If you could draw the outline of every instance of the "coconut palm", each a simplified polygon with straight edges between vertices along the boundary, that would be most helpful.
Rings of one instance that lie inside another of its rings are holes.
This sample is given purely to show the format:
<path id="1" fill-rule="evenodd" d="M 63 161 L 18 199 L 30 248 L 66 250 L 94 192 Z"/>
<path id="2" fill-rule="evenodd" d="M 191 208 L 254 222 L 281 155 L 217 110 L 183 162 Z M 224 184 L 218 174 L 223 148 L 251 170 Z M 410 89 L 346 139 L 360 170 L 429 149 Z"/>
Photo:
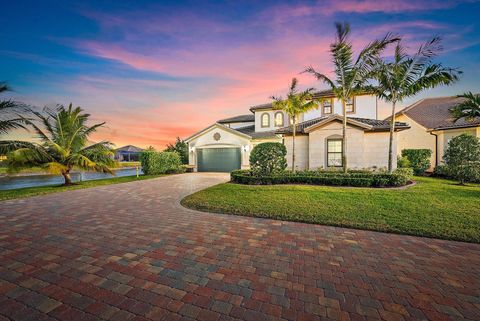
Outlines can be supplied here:
<path id="1" fill-rule="evenodd" d="M 14 129 L 20 128 L 24 128 L 25 123 L 25 119 L 20 115 L 24 113 L 29 109 L 25 105 L 19 102 L 12 100 L 0 100 L 0 134 L 5 134 Z M 6 83 L 0 83 L 0 94 L 11 90 Z"/>
<path id="2" fill-rule="evenodd" d="M 274 100 L 273 105 L 274 108 L 283 110 L 290 118 L 292 122 L 292 171 L 295 171 L 295 148 L 296 126 L 299 115 L 317 107 L 317 104 L 315 100 L 312 95 L 315 88 L 309 88 L 301 92 L 297 89 L 298 81 L 296 78 L 293 78 L 286 99 L 282 99 L 281 97 L 270 97 Z"/>
<path id="3" fill-rule="evenodd" d="M 424 90 L 441 85 L 449 85 L 456 81 L 461 72 L 454 69 L 445 67 L 441 64 L 436 63 L 432 63 L 432 59 L 441 51 L 440 38 L 435 37 L 419 47 L 418 51 L 413 55 L 408 55 L 405 49 L 400 42 L 397 43 L 392 61 L 380 61 L 374 73 L 375 79 L 378 83 L 375 89 L 377 96 L 387 102 L 391 103 L 392 107 L 391 112 L 388 160 L 388 169 L 390 173 L 393 171 L 393 137 L 395 129 L 395 119 L 396 105 L 405 99 L 411 97 Z"/>
<path id="4" fill-rule="evenodd" d="M 480 94 L 473 94 L 472 92 L 469 92 L 456 96 L 460 98 L 464 98 L 465 99 L 451 110 L 451 113 L 455 122 L 461 118 L 465 118 L 467 120 L 473 120 L 478 117 L 480 117 Z"/>
<path id="5" fill-rule="evenodd" d="M 74 167 L 85 170 L 112 173 L 109 167 L 114 166 L 112 144 L 105 141 L 88 145 L 88 137 L 100 127 L 104 125 L 104 122 L 88 127 L 87 122 L 90 115 L 83 112 L 80 107 L 73 108 L 71 103 L 67 108 L 61 105 L 54 109 L 45 109 L 43 113 L 33 112 L 37 121 L 26 120 L 26 124 L 32 127 L 36 132 L 41 143 L 14 141 L 3 141 L 0 145 L 0 151 L 9 151 L 7 158 L 8 171 L 15 171 L 31 167 L 40 167 L 53 174 L 62 174 L 65 181 L 64 185 L 72 185 L 70 173 Z"/>
<path id="6" fill-rule="evenodd" d="M 304 72 L 310 73 L 331 88 L 335 97 L 341 100 L 343 112 L 343 127 L 342 134 L 343 138 L 342 151 L 342 164 L 344 172 L 347 172 L 347 139 L 346 135 L 347 125 L 347 119 L 346 102 L 351 99 L 357 94 L 365 92 L 368 86 L 368 82 L 371 78 L 371 73 L 377 65 L 380 58 L 379 56 L 387 46 L 400 40 L 388 33 L 383 39 L 373 41 L 363 48 L 355 60 L 351 42 L 349 41 L 350 27 L 348 23 L 336 23 L 336 37 L 335 42 L 331 44 L 330 51 L 335 70 L 334 71 L 335 79 L 332 79 L 326 75 L 318 72 L 312 67 L 307 68 Z"/>

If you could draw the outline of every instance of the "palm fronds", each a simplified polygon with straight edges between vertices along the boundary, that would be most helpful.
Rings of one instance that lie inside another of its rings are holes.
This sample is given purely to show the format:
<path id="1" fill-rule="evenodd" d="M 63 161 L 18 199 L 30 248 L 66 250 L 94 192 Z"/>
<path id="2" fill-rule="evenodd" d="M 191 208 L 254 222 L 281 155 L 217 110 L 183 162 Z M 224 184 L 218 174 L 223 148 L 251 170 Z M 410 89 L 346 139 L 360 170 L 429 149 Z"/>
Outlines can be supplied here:
<path id="1" fill-rule="evenodd" d="M 451 111 L 451 113 L 455 121 L 459 120 L 460 118 L 464 118 L 469 121 L 473 120 L 480 117 L 480 94 L 473 94 L 472 92 L 468 92 L 457 96 L 459 98 L 465 98 L 462 102 L 456 105 Z"/>

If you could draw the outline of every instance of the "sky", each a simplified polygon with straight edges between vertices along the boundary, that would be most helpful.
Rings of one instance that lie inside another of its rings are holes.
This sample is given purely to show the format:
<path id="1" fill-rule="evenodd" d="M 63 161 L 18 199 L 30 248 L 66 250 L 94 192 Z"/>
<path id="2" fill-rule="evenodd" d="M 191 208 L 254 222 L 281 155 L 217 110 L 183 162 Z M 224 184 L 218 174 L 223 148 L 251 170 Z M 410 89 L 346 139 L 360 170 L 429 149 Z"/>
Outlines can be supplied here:
<path id="1" fill-rule="evenodd" d="M 442 36 L 444 50 L 436 61 L 450 67 L 460 68 L 464 73 L 456 85 L 429 90 L 403 103 L 407 104 L 424 97 L 454 95 L 469 91 L 480 92 L 480 25 L 478 21 L 480 2 L 476 0 L 369 0 L 282 1 L 116 1 L 65 1 L 61 0 L 13 1 L 0 0 L 2 11 L 2 29 L 0 33 L 0 81 L 6 81 L 15 90 L 1 98 L 14 98 L 41 108 L 58 104 L 80 106 L 92 115 L 92 122 L 106 122 L 105 126 L 92 137 L 93 141 L 108 140 L 119 146 L 130 144 L 142 147 L 152 146 L 162 149 L 177 136 L 184 138 L 222 118 L 249 113 L 249 106 L 270 102 L 269 96 L 285 94 L 292 77 L 298 77 L 301 87 L 326 88 L 309 75 L 299 73 L 310 66 L 330 75 L 333 69 L 328 46 L 334 40 L 334 22 L 350 22 L 352 30 L 351 39 L 357 52 L 367 43 L 390 32 L 401 36 L 412 53 L 422 43 L 436 35 Z M 14 137 L 28 139 L 29 133 L 15 131 Z"/>

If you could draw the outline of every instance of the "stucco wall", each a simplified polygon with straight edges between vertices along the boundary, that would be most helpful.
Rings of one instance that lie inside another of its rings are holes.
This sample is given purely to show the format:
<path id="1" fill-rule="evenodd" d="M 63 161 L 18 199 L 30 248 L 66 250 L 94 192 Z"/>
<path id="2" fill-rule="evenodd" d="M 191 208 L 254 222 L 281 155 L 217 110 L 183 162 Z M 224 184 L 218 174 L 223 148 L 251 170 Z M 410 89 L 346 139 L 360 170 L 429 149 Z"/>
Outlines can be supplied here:
<path id="1" fill-rule="evenodd" d="M 236 129 L 237 128 L 248 127 L 246 126 L 254 125 L 254 124 L 253 120 L 252 122 L 240 122 L 232 123 L 222 124 L 225 125 L 228 127 Z"/>
<path id="2" fill-rule="evenodd" d="M 297 135 L 295 139 L 295 169 L 299 170 L 309 169 L 309 139 L 308 135 Z M 292 155 L 293 147 L 292 149 L 293 141 L 293 136 L 286 136 L 284 139 L 284 144 L 287 150 L 287 159 L 288 169 L 292 168 Z"/>
<path id="3" fill-rule="evenodd" d="M 273 110 L 269 109 L 271 110 L 259 110 L 255 112 L 255 132 L 271 131 L 280 128 L 274 126 L 274 115 L 279 111 L 277 110 Z M 261 124 L 261 116 L 265 113 L 269 114 L 270 118 L 270 123 L 268 127 L 262 127 Z M 289 118 L 285 112 L 281 111 L 284 115 L 284 126 L 288 126 L 289 124 Z M 299 122 L 303 121 L 303 115 L 296 121 Z"/>
<path id="4" fill-rule="evenodd" d="M 353 117 L 366 118 L 373 119 L 377 119 L 377 98 L 373 95 L 361 95 L 355 97 L 355 113 L 349 113 L 348 116 Z M 322 116 L 322 108 L 318 108 L 307 112 L 304 116 L 304 120 L 308 120 L 320 117 Z M 334 99 L 333 114 L 337 114 L 342 115 L 343 113 L 342 104 L 340 99 Z"/>
<path id="5" fill-rule="evenodd" d="M 364 151 L 364 167 L 368 168 L 372 167 L 383 168 L 388 168 L 388 160 L 389 132 L 365 132 L 364 135 L 365 148 Z M 393 168 L 396 168 L 397 164 L 396 150 L 397 140 L 397 134 L 399 133 L 394 133 L 393 142 Z"/>
<path id="6" fill-rule="evenodd" d="M 240 147 L 242 156 L 241 163 L 242 168 L 249 168 L 249 156 L 253 146 L 251 142 L 248 138 L 237 135 L 218 126 L 214 126 L 189 142 L 189 164 L 195 166 L 195 171 L 197 163 L 196 160 L 198 148 L 212 148 L 235 147 Z M 219 133 L 221 137 L 217 142 L 213 137 L 215 133 Z M 246 151 L 245 147 L 248 146 Z"/>
<path id="7" fill-rule="evenodd" d="M 428 149 L 432 150 L 432 155 L 430 161 L 431 166 L 429 170 L 433 170 L 435 163 L 435 136 L 431 135 L 425 128 L 407 116 L 403 115 L 396 116 L 396 121 L 405 122 L 409 124 L 411 128 L 397 133 L 398 144 L 397 145 L 397 156 L 400 155 L 403 149 Z"/>

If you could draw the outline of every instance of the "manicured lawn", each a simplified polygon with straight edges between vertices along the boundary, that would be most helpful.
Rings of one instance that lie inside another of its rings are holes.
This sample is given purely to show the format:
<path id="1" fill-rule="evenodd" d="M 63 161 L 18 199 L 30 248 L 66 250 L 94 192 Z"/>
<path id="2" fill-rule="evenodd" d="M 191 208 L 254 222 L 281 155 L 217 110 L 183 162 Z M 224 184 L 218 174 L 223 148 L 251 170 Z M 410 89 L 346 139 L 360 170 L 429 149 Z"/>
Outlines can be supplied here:
<path id="1" fill-rule="evenodd" d="M 252 186 L 227 183 L 214 186 L 191 195 L 181 201 L 184 206 L 200 210 L 215 212 L 330 225 L 432 237 L 480 243 L 480 185 L 459 186 L 454 182 L 442 179 L 417 177 L 417 185 L 403 189 L 372 189 L 298 185 Z"/>
<path id="2" fill-rule="evenodd" d="M 87 181 L 82 182 L 77 185 L 69 186 L 69 187 L 54 185 L 55 186 L 50 186 L 32 187 L 0 191 L 0 201 L 5 200 L 17 198 L 21 198 L 33 196 L 53 193 L 65 191 L 92 187 L 106 185 L 122 183 L 156 178 L 164 175 L 143 175 L 138 177 L 132 176 L 113 178 L 104 179 Z"/>

